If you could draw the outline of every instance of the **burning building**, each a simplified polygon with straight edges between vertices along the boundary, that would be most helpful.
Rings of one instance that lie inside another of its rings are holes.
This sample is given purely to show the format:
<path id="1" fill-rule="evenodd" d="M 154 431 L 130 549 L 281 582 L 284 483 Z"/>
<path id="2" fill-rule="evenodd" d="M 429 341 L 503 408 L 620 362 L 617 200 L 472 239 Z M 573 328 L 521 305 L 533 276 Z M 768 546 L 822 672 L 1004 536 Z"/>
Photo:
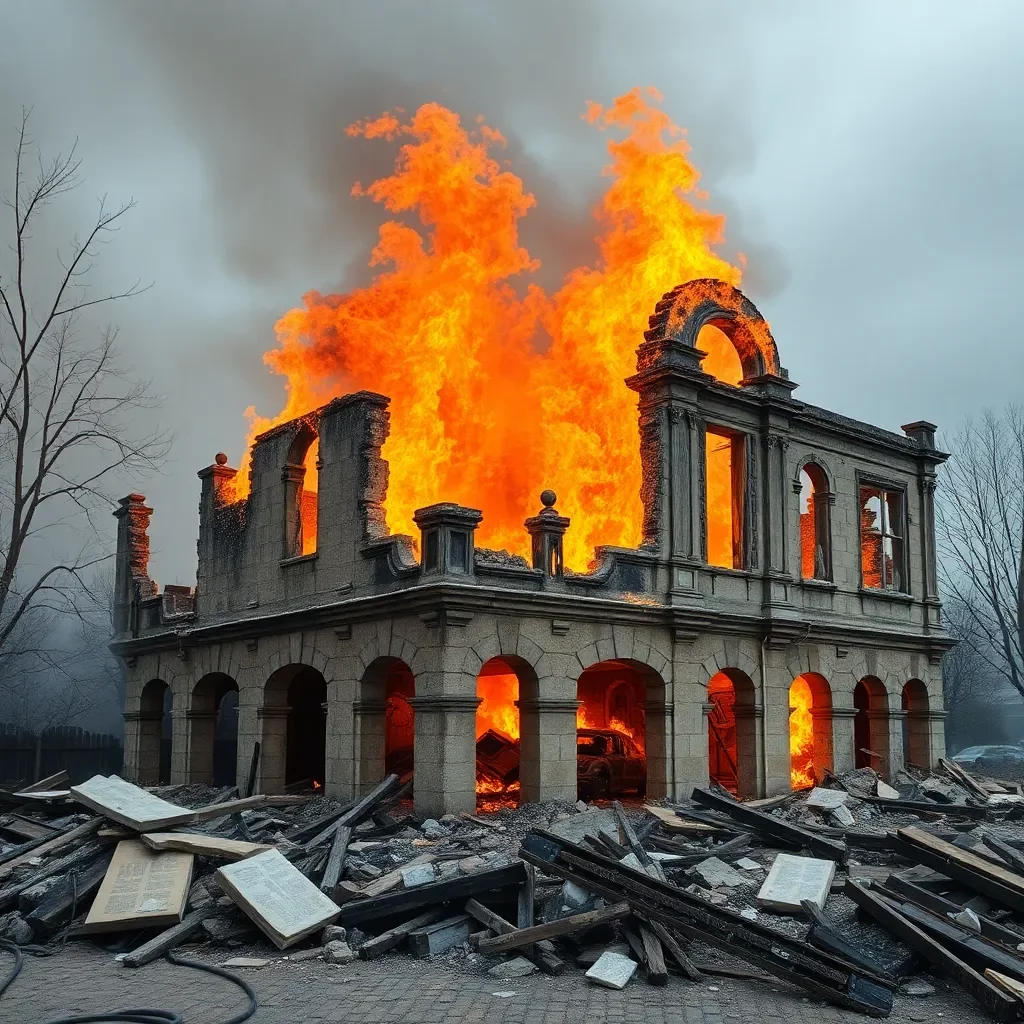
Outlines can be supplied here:
<path id="1" fill-rule="evenodd" d="M 248 493 L 241 497 L 225 456 L 201 471 L 197 587 L 159 590 L 147 574 L 149 509 L 141 495 L 128 495 L 119 506 L 114 649 L 126 668 L 126 774 L 144 783 L 255 779 L 261 792 L 308 780 L 343 800 L 364 791 L 389 771 L 414 771 L 415 806 L 429 815 L 472 810 L 488 792 L 523 801 L 575 799 L 583 786 L 677 799 L 713 777 L 744 797 L 772 795 L 866 763 L 888 775 L 905 763 L 932 765 L 944 752 L 940 657 L 948 647 L 937 587 L 933 502 L 940 453 L 932 424 L 914 421 L 897 434 L 800 402 L 762 315 L 732 284 L 705 278 L 678 286 L 659 302 L 637 350 L 636 373 L 619 386 L 637 395 L 642 537 L 638 547 L 600 546 L 588 571 L 573 571 L 566 556 L 574 525 L 550 490 L 521 528 L 526 557 L 477 543 L 484 512 L 455 503 L 432 504 L 414 511 L 415 537 L 388 529 L 389 397 L 366 390 L 347 395 L 258 435 L 251 449 Z M 733 383 L 705 371 L 704 331 L 721 332 L 740 371 Z"/>

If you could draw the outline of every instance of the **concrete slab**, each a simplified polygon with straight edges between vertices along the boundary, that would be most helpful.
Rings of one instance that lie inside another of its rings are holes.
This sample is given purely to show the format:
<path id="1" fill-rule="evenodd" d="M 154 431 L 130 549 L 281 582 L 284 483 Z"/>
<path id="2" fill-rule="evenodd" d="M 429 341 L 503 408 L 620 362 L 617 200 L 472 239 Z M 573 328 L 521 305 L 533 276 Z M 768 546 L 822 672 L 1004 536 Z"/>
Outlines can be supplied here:
<path id="1" fill-rule="evenodd" d="M 849 798 L 849 794 L 845 791 L 829 789 L 815 786 L 805 800 L 805 806 L 819 810 L 831 810 L 837 807 L 844 805 Z"/>
<path id="2" fill-rule="evenodd" d="M 422 864 L 404 867 L 401 871 L 401 875 L 404 887 L 408 889 L 435 881 L 435 870 L 433 864 Z"/>
<path id="3" fill-rule="evenodd" d="M 833 861 L 824 860 L 781 853 L 776 858 L 757 896 L 758 905 L 776 912 L 802 914 L 801 900 L 808 900 L 823 908 L 837 867 Z"/>
<path id="4" fill-rule="evenodd" d="M 716 856 L 712 856 L 694 866 L 693 873 L 703 880 L 711 888 L 744 886 L 749 880 Z"/>
<path id="5" fill-rule="evenodd" d="M 624 989 L 633 976 L 637 968 L 638 964 L 629 957 L 613 952 L 606 951 L 599 958 L 592 968 L 586 972 L 586 977 L 597 984 L 617 990 Z"/>

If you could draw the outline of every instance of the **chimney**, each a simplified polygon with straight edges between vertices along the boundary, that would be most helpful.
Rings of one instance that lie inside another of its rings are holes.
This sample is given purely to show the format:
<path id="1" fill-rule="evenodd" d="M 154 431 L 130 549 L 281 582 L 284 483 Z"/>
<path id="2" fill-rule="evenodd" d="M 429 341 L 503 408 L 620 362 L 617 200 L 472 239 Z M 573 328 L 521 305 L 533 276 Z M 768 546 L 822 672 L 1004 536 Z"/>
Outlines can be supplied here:
<path id="1" fill-rule="evenodd" d="M 132 623 L 132 605 L 137 597 L 148 597 L 157 592 L 156 584 L 148 576 L 149 543 L 148 532 L 149 519 L 154 509 L 145 506 L 145 495 L 134 493 L 120 499 L 118 508 L 112 513 L 118 521 L 115 571 L 113 625 L 115 636 L 130 630 Z"/>

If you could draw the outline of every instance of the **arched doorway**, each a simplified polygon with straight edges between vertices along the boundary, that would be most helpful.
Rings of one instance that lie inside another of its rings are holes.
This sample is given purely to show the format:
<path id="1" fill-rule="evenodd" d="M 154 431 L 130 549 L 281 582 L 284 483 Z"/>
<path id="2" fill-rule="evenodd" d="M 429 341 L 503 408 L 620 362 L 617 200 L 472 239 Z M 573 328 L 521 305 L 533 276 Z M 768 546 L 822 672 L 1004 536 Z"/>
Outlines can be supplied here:
<path id="1" fill-rule="evenodd" d="M 518 804 L 522 793 L 524 771 L 527 791 L 532 793 L 534 784 L 539 785 L 539 756 L 534 753 L 535 736 L 522 737 L 519 702 L 536 696 L 536 677 L 529 665 L 517 657 L 495 657 L 482 666 L 477 678 L 477 696 L 480 702 L 476 712 L 476 787 L 478 808 L 487 809 Z"/>
<path id="2" fill-rule="evenodd" d="M 280 668 L 271 675 L 265 686 L 263 707 L 259 715 L 263 721 L 261 758 L 262 768 L 260 773 L 264 792 L 277 792 L 285 787 L 305 782 L 315 789 L 324 786 L 326 773 L 326 681 L 319 671 L 309 666 L 294 664 Z"/>
<path id="3" fill-rule="evenodd" d="M 188 714 L 190 735 L 189 746 L 189 782 L 224 786 L 233 785 L 236 781 L 238 686 L 231 677 L 222 673 L 209 673 L 198 681 L 193 689 L 191 707 Z"/>
<path id="4" fill-rule="evenodd" d="M 172 694 L 169 686 L 160 679 L 151 679 L 143 688 L 140 699 L 138 745 L 138 780 L 140 785 L 164 785 L 170 783 L 172 724 Z"/>
<path id="5" fill-rule="evenodd" d="M 791 772 L 791 787 L 797 789 L 812 786 L 821 781 L 826 770 L 831 770 L 833 765 L 832 732 L 832 704 L 830 687 L 824 677 L 816 673 L 804 673 L 794 679 L 789 691 L 789 717 Z"/>
<path id="6" fill-rule="evenodd" d="M 663 795 L 666 785 L 664 682 L 656 672 L 641 663 L 621 660 L 611 660 L 593 665 L 582 673 L 577 682 L 577 755 L 578 795 L 584 799 L 600 799 L 626 794 L 643 797 L 649 793 Z"/>
<path id="7" fill-rule="evenodd" d="M 395 774 L 401 777 L 413 772 L 415 745 L 415 713 L 410 701 L 415 697 L 415 684 L 411 669 L 398 658 L 382 657 L 374 660 L 367 668 L 360 683 L 360 700 L 356 708 L 359 732 L 360 788 L 364 791 L 388 774 Z"/>
<path id="8" fill-rule="evenodd" d="M 888 775 L 890 770 L 889 755 L 889 744 L 888 697 L 884 686 L 880 680 L 873 676 L 866 676 L 857 683 L 854 690 L 853 701 L 856 712 L 854 718 L 855 768 L 872 767 L 881 774 Z"/>
<path id="9" fill-rule="evenodd" d="M 741 797 L 757 796 L 756 736 L 755 729 L 755 695 L 752 680 L 739 669 L 728 668 L 718 672 L 709 680 L 707 721 L 708 727 L 709 778 Z"/>
<path id="10" fill-rule="evenodd" d="M 304 426 L 296 435 L 289 449 L 288 460 L 283 472 L 285 487 L 285 523 L 284 558 L 314 554 L 317 550 L 318 516 L 319 439 L 312 426 Z"/>
<path id="11" fill-rule="evenodd" d="M 927 689 L 924 683 L 918 679 L 911 679 L 904 686 L 902 692 L 902 707 L 905 714 L 903 726 L 904 758 L 910 765 L 930 770 L 931 762 L 929 699 Z"/>

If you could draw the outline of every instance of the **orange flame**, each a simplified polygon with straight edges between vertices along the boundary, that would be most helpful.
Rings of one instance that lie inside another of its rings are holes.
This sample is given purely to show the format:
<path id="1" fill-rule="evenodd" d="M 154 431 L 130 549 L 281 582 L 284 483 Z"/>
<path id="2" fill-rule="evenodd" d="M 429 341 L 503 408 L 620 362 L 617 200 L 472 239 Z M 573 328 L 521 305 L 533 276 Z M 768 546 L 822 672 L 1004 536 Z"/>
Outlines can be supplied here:
<path id="1" fill-rule="evenodd" d="M 612 730 L 631 739 L 641 752 L 645 752 L 645 738 L 642 730 L 631 728 L 626 722 L 614 717 L 606 722 L 602 713 L 586 705 L 581 705 L 577 710 L 577 729 L 587 728 Z"/>
<path id="2" fill-rule="evenodd" d="M 425 232 L 393 219 L 384 223 L 369 263 L 386 268 L 366 287 L 339 296 L 311 292 L 276 324 L 278 346 L 263 357 L 273 371 L 286 377 L 286 404 L 278 416 L 264 419 L 249 409 L 251 437 L 348 392 L 366 388 L 391 396 L 392 431 L 383 452 L 391 467 L 386 509 L 391 532 L 416 534 L 413 510 L 442 499 L 483 508 L 478 544 L 529 554 L 523 519 L 536 512 L 536 495 L 545 486 L 559 492 L 559 510 L 573 520 L 564 545 L 567 566 L 585 568 L 596 544 L 635 546 L 641 540 L 640 467 L 635 395 L 622 382 L 635 371 L 635 351 L 656 302 L 670 287 L 695 278 L 714 277 L 738 285 L 741 272 L 712 252 L 721 239 L 725 220 L 693 205 L 704 200 L 682 131 L 657 105 L 661 98 L 654 89 L 634 89 L 605 107 L 591 103 L 585 120 L 616 135 L 608 141 L 610 185 L 597 208 L 599 262 L 570 272 L 559 292 L 549 297 L 537 285 L 520 286 L 539 265 L 518 242 L 518 223 L 535 202 L 519 178 L 490 155 L 505 140 L 486 124 L 467 131 L 456 114 L 435 103 L 423 104 L 405 124 L 392 114 L 351 126 L 348 133 L 368 139 L 402 139 L 394 174 L 351 191 L 383 205 L 390 213 L 417 217 Z M 705 368 L 731 384 L 738 380 L 738 362 L 726 338 L 706 328 L 699 343 L 710 352 Z M 232 488 L 236 500 L 248 491 L 248 456 Z"/>
<path id="3" fill-rule="evenodd" d="M 476 734 L 478 738 L 491 729 L 512 740 L 519 740 L 520 734 L 519 711 L 515 704 L 518 699 L 519 684 L 518 677 L 513 672 L 490 675 L 481 675 L 477 682 L 477 696 L 483 700 L 478 706 L 476 716 Z"/>
<path id="4" fill-rule="evenodd" d="M 795 679 L 790 688 L 789 699 L 791 710 L 789 721 L 790 733 L 791 777 L 791 787 L 797 789 L 815 785 L 815 778 L 813 764 L 813 697 L 810 685 L 804 677 L 800 676 Z"/>

